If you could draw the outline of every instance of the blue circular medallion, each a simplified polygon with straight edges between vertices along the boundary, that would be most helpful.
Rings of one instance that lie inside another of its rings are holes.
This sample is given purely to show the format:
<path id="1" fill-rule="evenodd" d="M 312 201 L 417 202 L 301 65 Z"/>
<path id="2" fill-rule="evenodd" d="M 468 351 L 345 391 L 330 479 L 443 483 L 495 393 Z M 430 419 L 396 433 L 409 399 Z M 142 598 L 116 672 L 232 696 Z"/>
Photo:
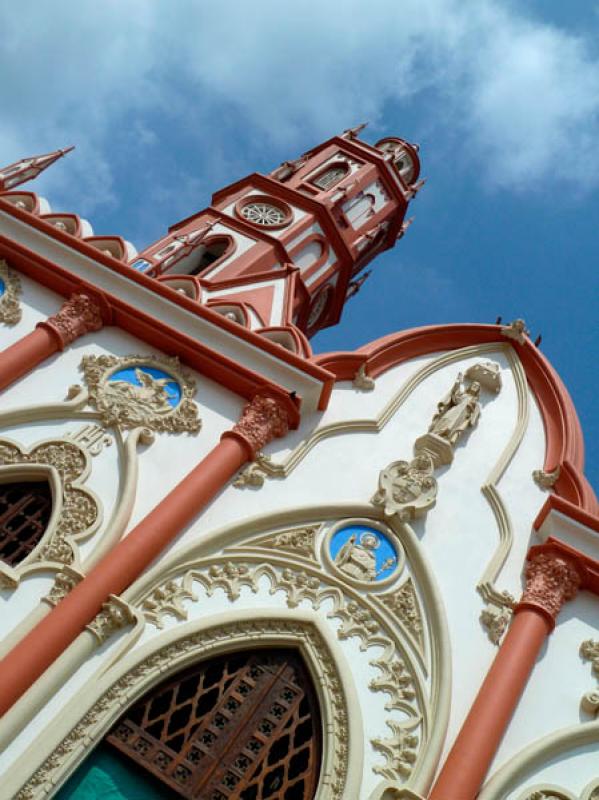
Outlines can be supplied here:
<path id="1" fill-rule="evenodd" d="M 368 582 L 378 582 L 390 578 L 399 565 L 399 557 L 396 549 L 388 537 L 376 528 L 365 525 L 354 524 L 336 530 L 332 535 L 329 542 L 329 555 L 336 567 L 347 575 L 357 580 Z"/>

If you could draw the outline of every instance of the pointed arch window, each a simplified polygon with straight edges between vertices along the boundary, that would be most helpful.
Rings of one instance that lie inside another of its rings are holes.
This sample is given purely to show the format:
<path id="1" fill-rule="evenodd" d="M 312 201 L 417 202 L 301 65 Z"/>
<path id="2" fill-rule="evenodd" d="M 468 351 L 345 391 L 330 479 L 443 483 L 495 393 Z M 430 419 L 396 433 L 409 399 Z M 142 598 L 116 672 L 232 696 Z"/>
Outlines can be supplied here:
<path id="1" fill-rule="evenodd" d="M 341 161 L 332 165 L 330 165 L 323 171 L 319 173 L 316 177 L 311 180 L 312 184 L 323 190 L 327 190 L 341 181 L 349 172 L 349 166 Z"/>
<path id="2" fill-rule="evenodd" d="M 315 794 L 319 777 L 322 743 L 321 723 L 314 689 L 306 668 L 297 651 L 264 649 L 227 654 L 199 664 L 161 683 L 133 705 L 107 735 L 105 741 L 115 758 L 129 762 L 140 777 L 151 775 L 167 796 L 205 800 L 311 800 Z"/>
<path id="3" fill-rule="evenodd" d="M 19 482 L 0 483 L 0 559 L 10 566 L 16 566 L 31 553 L 40 541 L 47 527 L 52 512 L 52 492 L 48 481 L 17 481 Z"/>

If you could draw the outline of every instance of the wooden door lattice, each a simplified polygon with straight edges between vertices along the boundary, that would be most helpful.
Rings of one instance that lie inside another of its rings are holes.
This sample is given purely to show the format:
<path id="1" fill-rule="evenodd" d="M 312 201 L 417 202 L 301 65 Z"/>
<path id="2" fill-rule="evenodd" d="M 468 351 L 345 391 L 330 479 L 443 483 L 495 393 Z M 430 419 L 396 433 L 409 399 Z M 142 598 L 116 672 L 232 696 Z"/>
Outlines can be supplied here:
<path id="1" fill-rule="evenodd" d="M 15 566 L 31 553 L 43 536 L 50 518 L 52 507 L 52 495 L 50 485 L 45 481 L 30 481 L 0 484 L 0 559 L 11 566 Z"/>
<path id="2" fill-rule="evenodd" d="M 196 666 L 156 687 L 130 709 L 107 736 L 107 741 L 156 776 L 183 797 L 198 800 L 312 800 L 317 787 L 321 754 L 321 726 L 315 694 L 305 667 L 295 651 L 265 650 L 223 656 Z"/>

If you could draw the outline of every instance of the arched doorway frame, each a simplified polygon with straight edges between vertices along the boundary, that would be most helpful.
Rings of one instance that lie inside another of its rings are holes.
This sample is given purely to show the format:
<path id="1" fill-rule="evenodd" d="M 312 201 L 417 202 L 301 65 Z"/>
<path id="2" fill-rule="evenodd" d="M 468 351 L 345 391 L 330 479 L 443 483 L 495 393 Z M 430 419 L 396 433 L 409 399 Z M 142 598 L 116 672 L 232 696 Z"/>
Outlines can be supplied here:
<path id="1" fill-rule="evenodd" d="M 177 672 L 208 658 L 246 649 L 289 647 L 298 650 L 312 679 L 320 709 L 322 728 L 322 759 L 319 782 L 315 800 L 358 800 L 363 761 L 362 720 L 349 669 L 325 627 L 314 612 L 274 609 L 266 613 L 262 610 L 246 611 L 242 620 L 234 610 L 172 629 L 130 653 L 98 680 L 86 683 L 54 725 L 54 746 L 42 764 L 29 779 L 23 774 L 27 765 L 27 753 L 14 767 L 10 782 L 16 800 L 38 800 L 51 797 L 83 761 L 127 708 L 156 685 Z M 89 709 L 81 716 L 81 707 Z"/>

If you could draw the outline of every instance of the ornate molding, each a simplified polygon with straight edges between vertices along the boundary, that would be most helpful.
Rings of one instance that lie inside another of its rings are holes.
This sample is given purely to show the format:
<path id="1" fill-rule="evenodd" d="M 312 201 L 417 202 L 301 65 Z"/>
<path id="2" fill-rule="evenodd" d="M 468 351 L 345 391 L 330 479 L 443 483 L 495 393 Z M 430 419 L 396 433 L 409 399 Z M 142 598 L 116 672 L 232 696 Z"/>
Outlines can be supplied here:
<path id="1" fill-rule="evenodd" d="M 533 470 L 532 477 L 535 483 L 542 489 L 551 489 L 560 477 L 561 470 L 561 466 L 558 464 L 553 471 L 547 472 L 541 469 Z"/>
<path id="2" fill-rule="evenodd" d="M 571 792 L 556 785 L 544 784 L 540 784 L 526 790 L 519 796 L 519 800 L 599 800 L 599 781 L 595 779 L 586 787 L 580 795 Z"/>
<path id="3" fill-rule="evenodd" d="M 111 594 L 108 601 L 103 604 L 102 609 L 96 616 L 94 620 L 86 626 L 86 630 L 93 634 L 97 640 L 98 644 L 102 644 L 113 634 L 125 627 L 131 624 L 135 621 L 135 615 L 131 606 L 119 597 Z"/>
<path id="4" fill-rule="evenodd" d="M 21 320 L 22 312 L 19 299 L 21 294 L 21 283 L 19 278 L 8 266 L 6 260 L 0 260 L 0 321 L 11 326 L 16 324 Z"/>
<path id="5" fill-rule="evenodd" d="M 321 525 L 295 527 L 255 538 L 243 544 L 244 548 L 249 547 L 253 550 L 259 548 L 287 553 L 295 558 L 299 557 L 304 558 L 313 563 L 318 564 L 316 556 L 316 537 Z"/>
<path id="6" fill-rule="evenodd" d="M 58 312 L 42 322 L 38 323 L 38 327 L 43 327 L 49 329 L 57 336 L 61 350 L 77 339 L 85 334 L 99 330 L 103 327 L 103 320 L 100 307 L 92 298 L 84 294 L 73 294 L 63 305 Z"/>
<path id="7" fill-rule="evenodd" d="M 274 398 L 262 395 L 256 395 L 244 408 L 239 422 L 225 435 L 234 435 L 241 438 L 251 451 L 253 458 L 267 444 L 274 439 L 286 435 L 288 428 L 288 414 L 282 403 Z"/>
<path id="8" fill-rule="evenodd" d="M 410 462 L 401 460 L 393 462 L 379 473 L 379 488 L 371 500 L 372 504 L 383 508 L 386 517 L 397 515 L 400 520 L 405 521 L 424 515 L 428 510 L 434 506 L 437 493 L 437 482 L 433 475 L 433 462 L 429 455 L 423 453 L 418 455 Z"/>
<path id="9" fill-rule="evenodd" d="M 521 599 L 516 607 L 516 611 L 522 608 L 533 608 L 539 611 L 553 624 L 565 602 L 574 598 L 578 591 L 581 581 L 581 575 L 574 562 L 556 551 L 544 550 L 533 555 L 527 563 L 525 573 L 526 587 Z"/>
<path id="10" fill-rule="evenodd" d="M 318 428 L 297 446 L 282 463 L 276 463 L 269 457 L 259 455 L 254 463 L 244 468 L 239 474 L 233 485 L 237 488 L 253 487 L 258 488 L 264 484 L 266 478 L 286 478 L 318 443 L 346 431 L 354 433 L 359 432 L 377 433 L 381 431 L 420 383 L 443 367 L 466 358 L 503 349 L 514 370 L 519 363 L 511 347 L 497 343 L 472 346 L 444 354 L 423 367 L 410 377 L 385 405 L 380 412 L 371 419 L 360 418 L 331 423 Z M 482 384 L 496 393 L 496 387 L 486 383 Z M 478 365 L 483 367 L 493 363 L 486 361 Z M 469 377 L 470 370 L 466 373 Z"/>
<path id="11" fill-rule="evenodd" d="M 97 528 L 101 520 L 101 508 L 96 495 L 81 485 L 89 474 L 89 463 L 86 454 L 74 441 L 65 440 L 46 440 L 36 445 L 29 451 L 24 450 L 16 443 L 9 440 L 0 440 L 0 466 L 13 467 L 17 470 L 25 466 L 52 468 L 59 477 L 61 498 L 54 498 L 54 504 L 60 500 L 61 505 L 59 517 L 50 523 L 39 545 L 21 564 L 28 564 L 33 561 L 51 561 L 69 564 L 74 560 L 73 541 L 90 534 Z M 5 477 L 9 477 L 9 471 L 5 471 Z"/>
<path id="12" fill-rule="evenodd" d="M 385 766 L 375 765 L 373 771 L 387 779 L 396 781 L 404 779 L 410 776 L 414 764 L 417 759 L 418 738 L 405 723 L 400 723 L 389 719 L 386 723 L 391 730 L 392 736 L 384 739 L 380 738 L 371 740 L 373 747 L 385 756 L 386 762 Z"/>
<path id="13" fill-rule="evenodd" d="M 78 571 L 67 565 L 65 565 L 55 576 L 54 583 L 48 594 L 42 598 L 42 601 L 53 607 L 54 607 L 72 591 L 74 587 L 83 580 L 84 576 Z"/>
<path id="14" fill-rule="evenodd" d="M 134 355 L 123 357 L 104 355 L 100 356 L 84 356 L 80 365 L 89 393 L 89 403 L 97 409 L 105 426 L 117 425 L 123 428 L 144 427 L 154 431 L 174 433 L 200 431 L 201 425 L 196 405 L 193 399 L 196 389 L 195 381 L 176 357 L 149 355 Z"/>
<path id="15" fill-rule="evenodd" d="M 580 647 L 580 654 L 583 659 L 591 662 L 593 674 L 599 679 L 599 641 L 591 640 L 585 640 Z M 584 711 L 594 716 L 599 712 L 599 687 L 586 693 L 581 700 L 581 706 Z"/>
<path id="16" fill-rule="evenodd" d="M 383 604 L 389 611 L 395 615 L 422 648 L 424 643 L 424 633 L 422 617 L 413 582 L 411 578 L 408 578 L 399 589 L 393 591 L 378 595 L 377 600 Z"/>
<path id="17" fill-rule="evenodd" d="M 302 643 L 310 652 L 319 683 L 326 692 L 330 702 L 324 733 L 325 745 L 329 763 L 321 779 L 318 800 L 343 800 L 349 765 L 349 748 L 348 744 L 349 712 L 342 683 L 326 644 L 317 631 L 308 624 L 298 621 L 268 620 L 242 620 L 198 632 L 164 646 L 136 664 L 110 686 L 102 694 L 15 795 L 15 800 L 41 800 L 56 791 L 56 785 L 77 754 L 86 754 L 81 749 L 81 742 L 96 743 L 104 733 L 108 724 L 116 719 L 125 705 L 142 694 L 146 688 L 189 662 L 189 658 L 208 658 L 222 647 L 223 642 L 242 647 L 261 639 L 281 638 Z"/>
<path id="18" fill-rule="evenodd" d="M 160 610 L 156 606 L 156 597 L 178 598 L 176 618 L 187 618 L 181 601 L 194 596 L 193 585 L 197 582 L 210 597 L 218 590 L 222 590 L 232 604 L 239 600 L 242 587 L 248 587 L 253 594 L 259 593 L 261 580 L 265 576 L 270 584 L 269 594 L 273 595 L 283 590 L 288 608 L 297 608 L 304 600 L 317 610 L 326 599 L 333 604 L 325 617 L 338 619 L 342 624 L 336 628 L 339 640 L 358 638 L 362 652 L 372 647 L 383 648 L 383 653 L 369 663 L 381 672 L 370 684 L 371 691 L 386 692 L 390 696 L 385 708 L 389 710 L 399 709 L 406 714 L 412 728 L 420 724 L 425 712 L 422 699 L 424 691 L 410 663 L 395 643 L 391 630 L 381 614 L 382 610 L 393 617 L 397 607 L 411 624 L 413 637 L 421 618 L 408 596 L 413 590 L 413 585 L 405 589 L 400 601 L 399 595 L 389 604 L 392 593 L 383 597 L 380 604 L 364 602 L 359 592 L 345 593 L 323 573 L 294 565 L 288 566 L 271 561 L 254 563 L 244 552 L 237 555 L 230 554 L 229 560 L 209 563 L 188 570 L 182 578 L 172 578 L 152 590 L 140 603 L 147 620 L 159 627 L 155 617 L 173 610 L 164 606 Z M 395 775 L 403 775 L 407 767 L 394 767 L 388 764 L 386 769 L 395 771 Z M 380 739 L 381 747 L 396 746 L 383 744 L 387 739 Z M 382 599 L 375 595 L 373 600 Z"/>

